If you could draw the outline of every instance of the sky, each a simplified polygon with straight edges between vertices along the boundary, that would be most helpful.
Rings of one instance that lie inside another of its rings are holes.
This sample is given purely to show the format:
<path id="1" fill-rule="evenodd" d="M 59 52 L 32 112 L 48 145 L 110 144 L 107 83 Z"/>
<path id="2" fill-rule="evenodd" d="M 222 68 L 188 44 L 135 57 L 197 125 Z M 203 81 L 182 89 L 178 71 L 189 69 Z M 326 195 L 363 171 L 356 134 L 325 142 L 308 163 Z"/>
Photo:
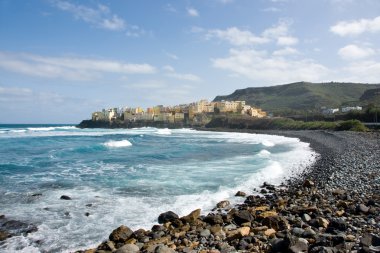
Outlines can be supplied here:
<path id="1" fill-rule="evenodd" d="M 0 123 L 78 123 L 83 119 L 91 118 L 92 112 L 111 107 L 150 107 L 156 105 L 176 105 L 204 99 L 212 100 L 216 95 L 226 95 L 243 88 L 269 86 L 301 81 L 316 82 L 328 82 L 333 81 L 375 83 L 380 83 L 380 1 L 376 0 L 102 0 L 0 0 Z"/>

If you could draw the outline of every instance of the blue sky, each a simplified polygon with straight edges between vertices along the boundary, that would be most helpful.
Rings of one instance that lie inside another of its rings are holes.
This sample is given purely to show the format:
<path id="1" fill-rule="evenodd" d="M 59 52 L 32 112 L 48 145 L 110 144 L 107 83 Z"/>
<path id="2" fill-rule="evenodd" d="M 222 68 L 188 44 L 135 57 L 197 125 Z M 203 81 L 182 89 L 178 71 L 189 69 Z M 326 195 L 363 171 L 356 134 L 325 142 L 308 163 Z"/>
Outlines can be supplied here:
<path id="1" fill-rule="evenodd" d="M 191 102 L 204 98 L 211 100 L 217 95 L 229 94 L 240 88 L 275 85 L 299 81 L 343 81 L 380 83 L 380 1 L 376 0 L 167 0 L 106 0 L 32 0 L 0 0 L 0 123 L 79 123 L 81 119 L 89 118 L 92 111 L 110 107 L 168 105 Z"/>

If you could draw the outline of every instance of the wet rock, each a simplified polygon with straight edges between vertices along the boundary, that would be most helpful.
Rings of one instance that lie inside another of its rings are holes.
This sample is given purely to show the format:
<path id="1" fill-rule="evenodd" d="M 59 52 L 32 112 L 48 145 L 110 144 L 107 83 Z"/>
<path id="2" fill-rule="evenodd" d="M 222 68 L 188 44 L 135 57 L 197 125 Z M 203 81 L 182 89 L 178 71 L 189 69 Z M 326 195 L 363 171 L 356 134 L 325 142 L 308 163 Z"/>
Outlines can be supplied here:
<path id="1" fill-rule="evenodd" d="M 167 211 L 169 212 L 161 213 L 158 218 L 158 223 L 161 224 L 168 222 L 170 222 L 174 220 L 179 218 L 179 216 L 173 212 L 171 211 Z"/>
<path id="2" fill-rule="evenodd" d="M 110 240 L 116 242 L 120 242 L 122 243 L 126 241 L 132 236 L 133 232 L 129 227 L 123 225 L 119 227 L 112 232 L 109 237 Z"/>
<path id="3" fill-rule="evenodd" d="M 38 197 L 43 195 L 40 193 L 35 193 L 30 196 L 34 197 Z"/>
<path id="4" fill-rule="evenodd" d="M 59 198 L 62 200 L 71 200 L 71 197 L 67 196 L 68 195 L 63 195 Z"/>
<path id="5" fill-rule="evenodd" d="M 12 236 L 11 234 L 5 231 L 1 231 L 0 229 L 0 241 L 6 240 L 8 238 Z"/>
<path id="6" fill-rule="evenodd" d="M 224 221 L 223 220 L 222 216 L 219 214 L 211 214 L 207 215 L 204 219 L 204 222 L 208 223 L 212 225 L 214 225 L 218 224 L 222 225 Z"/>
<path id="7" fill-rule="evenodd" d="M 225 208 L 230 205 L 230 202 L 227 200 L 222 200 L 224 201 L 219 201 L 221 202 L 217 203 L 216 207 L 217 205 L 217 208 Z"/>
<path id="8" fill-rule="evenodd" d="M 185 223 L 192 223 L 196 221 L 200 216 L 201 212 L 201 209 L 197 209 L 193 211 L 188 215 L 181 218 L 181 220 Z"/>
<path id="9" fill-rule="evenodd" d="M 242 223 L 251 222 L 254 218 L 251 213 L 247 210 L 241 210 L 243 211 L 239 211 L 233 215 L 233 218 L 236 223 L 236 224 L 241 225 Z"/>
<path id="10" fill-rule="evenodd" d="M 241 191 L 239 191 L 234 195 L 240 197 L 245 197 L 246 195 L 246 193 Z"/>
<path id="11" fill-rule="evenodd" d="M 137 245 L 133 244 L 125 244 L 125 245 L 116 250 L 114 253 L 136 253 L 140 251 L 139 247 Z"/>

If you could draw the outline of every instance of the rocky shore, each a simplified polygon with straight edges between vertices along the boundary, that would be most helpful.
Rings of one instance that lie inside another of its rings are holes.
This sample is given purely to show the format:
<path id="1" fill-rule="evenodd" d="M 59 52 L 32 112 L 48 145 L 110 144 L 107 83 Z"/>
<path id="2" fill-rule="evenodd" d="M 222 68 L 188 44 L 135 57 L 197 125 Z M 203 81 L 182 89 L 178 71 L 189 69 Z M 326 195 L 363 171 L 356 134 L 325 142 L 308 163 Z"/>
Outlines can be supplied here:
<path id="1" fill-rule="evenodd" d="M 265 184 L 255 192 L 237 192 L 242 199 L 241 204 L 232 207 L 227 200 L 220 200 L 213 212 L 202 216 L 199 208 L 183 218 L 170 211 L 162 214 L 158 217 L 158 224 L 147 231 L 142 229 L 134 231 L 123 225 L 112 231 L 108 238 L 95 249 L 76 251 L 81 253 L 100 252 L 114 252 L 118 253 L 135 252 L 155 252 L 159 253 L 180 252 L 208 252 L 212 253 L 243 252 L 332 252 L 380 252 L 380 132 L 367 133 L 310 131 L 264 131 L 265 134 L 275 134 L 298 138 L 311 144 L 312 148 L 320 154 L 315 164 L 305 170 L 303 174 L 278 186 Z"/>

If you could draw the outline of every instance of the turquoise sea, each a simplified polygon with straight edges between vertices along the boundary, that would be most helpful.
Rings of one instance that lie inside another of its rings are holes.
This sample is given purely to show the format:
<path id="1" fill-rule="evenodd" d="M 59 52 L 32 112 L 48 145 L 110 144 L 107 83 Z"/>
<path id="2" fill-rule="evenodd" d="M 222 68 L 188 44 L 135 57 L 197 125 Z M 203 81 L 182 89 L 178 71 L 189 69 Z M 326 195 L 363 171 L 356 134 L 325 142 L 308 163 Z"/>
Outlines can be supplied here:
<path id="1" fill-rule="evenodd" d="M 65 252 L 92 247 L 106 239 L 112 230 L 123 224 L 135 229 L 142 228 L 149 229 L 157 220 L 158 214 L 171 209 L 179 215 L 185 215 L 197 208 L 201 208 L 203 213 L 208 213 L 220 200 L 229 199 L 233 204 L 242 201 L 233 195 L 239 190 L 251 193 L 265 181 L 272 183 L 279 183 L 285 178 L 299 173 L 308 165 L 314 161 L 316 154 L 310 149 L 309 144 L 301 142 L 297 139 L 278 136 L 239 133 L 205 132 L 188 129 L 179 129 L 175 130 L 150 128 L 130 129 L 78 129 L 71 125 L 0 125 L 0 213 L 9 218 L 32 223 L 38 227 L 38 231 L 24 236 L 16 236 L 8 239 L 0 244 L 0 252 Z M 73 200 L 61 200 L 60 195 L 69 195 Z"/>

